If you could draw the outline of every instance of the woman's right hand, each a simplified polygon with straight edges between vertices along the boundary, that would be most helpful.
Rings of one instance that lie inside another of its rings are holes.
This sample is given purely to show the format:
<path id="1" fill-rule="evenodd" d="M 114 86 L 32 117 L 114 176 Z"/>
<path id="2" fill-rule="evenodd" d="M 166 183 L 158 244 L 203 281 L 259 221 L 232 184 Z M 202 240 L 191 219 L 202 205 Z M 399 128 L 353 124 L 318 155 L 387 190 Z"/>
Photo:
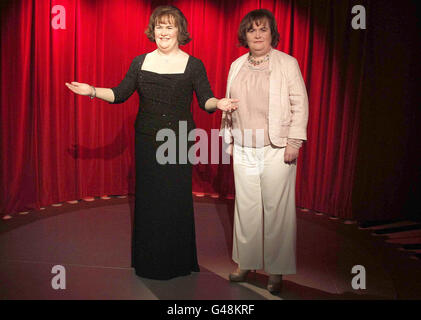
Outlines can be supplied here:
<path id="1" fill-rule="evenodd" d="M 66 81 L 65 85 L 73 92 L 80 95 L 87 96 L 92 96 L 94 93 L 93 87 L 85 83 L 81 83 L 75 82 L 67 83 Z"/>

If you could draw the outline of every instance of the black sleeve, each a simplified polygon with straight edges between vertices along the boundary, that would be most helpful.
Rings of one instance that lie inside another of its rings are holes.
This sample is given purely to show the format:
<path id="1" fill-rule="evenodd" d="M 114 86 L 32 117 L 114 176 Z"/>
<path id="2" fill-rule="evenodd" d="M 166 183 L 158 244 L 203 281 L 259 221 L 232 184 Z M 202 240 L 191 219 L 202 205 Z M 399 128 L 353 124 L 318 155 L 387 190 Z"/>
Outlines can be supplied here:
<path id="1" fill-rule="evenodd" d="M 139 60 L 137 56 L 132 62 L 129 69 L 124 78 L 118 86 L 111 88 L 113 92 L 115 97 L 114 102 L 109 102 L 112 104 L 116 104 L 125 102 L 134 92 L 136 89 L 137 83 L 137 79 L 139 64 Z"/>
<path id="2" fill-rule="evenodd" d="M 214 95 L 211 89 L 207 76 L 206 70 L 202 61 L 198 59 L 193 71 L 193 85 L 200 108 L 204 110 L 209 113 L 213 113 L 215 111 L 209 111 L 205 109 L 205 104 L 207 100 L 214 97 Z"/>

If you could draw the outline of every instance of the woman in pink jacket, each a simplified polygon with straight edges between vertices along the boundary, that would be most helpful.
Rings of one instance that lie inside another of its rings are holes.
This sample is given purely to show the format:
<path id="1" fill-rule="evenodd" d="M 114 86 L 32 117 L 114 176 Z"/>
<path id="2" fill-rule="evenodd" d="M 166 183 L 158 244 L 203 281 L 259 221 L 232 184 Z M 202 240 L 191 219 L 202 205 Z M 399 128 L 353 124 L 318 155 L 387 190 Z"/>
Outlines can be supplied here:
<path id="1" fill-rule="evenodd" d="M 240 57 L 231 64 L 227 84 L 227 97 L 239 99 L 238 109 L 231 112 L 223 112 L 221 128 L 224 139 L 233 155 L 235 187 L 236 191 L 233 238 L 233 259 L 238 265 L 237 270 L 230 274 L 230 281 L 245 281 L 249 271 L 262 269 L 269 274 L 267 289 L 274 294 L 279 292 L 281 288 L 282 275 L 296 273 L 296 218 L 295 195 L 296 162 L 302 142 L 307 139 L 306 130 L 308 119 L 308 100 L 305 85 L 297 62 L 295 58 L 275 49 L 279 41 L 279 35 L 274 17 L 270 11 L 262 9 L 249 12 L 240 23 L 238 38 L 241 45 L 249 49 L 249 53 Z"/>

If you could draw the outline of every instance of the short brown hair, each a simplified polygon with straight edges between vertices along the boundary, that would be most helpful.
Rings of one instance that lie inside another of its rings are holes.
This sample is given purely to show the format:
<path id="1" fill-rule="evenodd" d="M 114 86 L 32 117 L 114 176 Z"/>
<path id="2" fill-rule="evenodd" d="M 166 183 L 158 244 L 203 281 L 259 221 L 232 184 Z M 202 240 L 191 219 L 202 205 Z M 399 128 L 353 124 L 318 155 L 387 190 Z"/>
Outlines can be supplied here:
<path id="1" fill-rule="evenodd" d="M 280 37 L 277 27 L 276 21 L 273 15 L 269 10 L 263 9 L 258 9 L 250 12 L 243 18 L 240 24 L 238 31 L 238 35 L 239 45 L 248 48 L 246 33 L 253 27 L 253 23 L 256 23 L 256 25 L 260 25 L 266 18 L 270 26 L 271 34 L 271 39 L 272 37 L 271 46 L 275 47 L 278 45 Z"/>
<path id="2" fill-rule="evenodd" d="M 170 22 L 174 22 L 174 24 L 178 29 L 178 41 L 180 45 L 184 45 L 191 41 L 190 35 L 187 29 L 187 21 L 183 13 L 177 7 L 173 6 L 159 6 L 152 12 L 147 29 L 146 28 L 145 33 L 150 41 L 155 42 L 154 32 L 155 24 L 167 21 Z"/>

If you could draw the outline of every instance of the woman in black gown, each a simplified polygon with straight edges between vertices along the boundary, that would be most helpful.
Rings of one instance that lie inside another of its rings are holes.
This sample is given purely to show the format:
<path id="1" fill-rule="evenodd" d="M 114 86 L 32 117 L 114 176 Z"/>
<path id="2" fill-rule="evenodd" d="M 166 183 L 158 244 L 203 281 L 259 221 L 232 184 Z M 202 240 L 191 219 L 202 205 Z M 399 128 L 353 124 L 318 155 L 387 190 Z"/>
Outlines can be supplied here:
<path id="1" fill-rule="evenodd" d="M 200 107 L 210 113 L 218 108 L 225 111 L 236 110 L 236 100 L 226 98 L 219 100 L 214 97 L 209 84 L 203 63 L 198 59 L 188 55 L 179 49 L 179 45 L 185 44 L 191 40 L 187 31 L 187 22 L 180 10 L 172 6 L 162 6 L 155 9 L 151 16 L 149 25 L 146 31 L 148 38 L 156 43 L 158 49 L 150 53 L 137 56 L 132 62 L 127 74 L 117 87 L 109 88 L 95 88 L 86 84 L 74 82 L 66 84 L 69 89 L 76 93 L 100 98 L 110 103 L 121 103 L 128 99 L 136 90 L 140 97 L 139 110 L 135 124 L 135 148 L 136 170 L 135 212 L 132 247 L 132 263 L 138 276 L 154 279 L 165 280 L 199 271 L 196 248 L 192 192 L 192 165 L 183 161 L 187 156 L 179 157 L 179 152 L 187 152 L 192 142 L 187 142 L 187 134 L 179 134 L 179 126 L 186 127 L 188 132 L 195 127 L 190 109 L 194 90 Z M 157 134 L 160 129 L 170 129 L 176 134 L 176 163 L 159 164 L 157 150 L 160 145 L 168 142 L 157 141 Z M 189 144 L 186 151 L 185 143 Z"/>

